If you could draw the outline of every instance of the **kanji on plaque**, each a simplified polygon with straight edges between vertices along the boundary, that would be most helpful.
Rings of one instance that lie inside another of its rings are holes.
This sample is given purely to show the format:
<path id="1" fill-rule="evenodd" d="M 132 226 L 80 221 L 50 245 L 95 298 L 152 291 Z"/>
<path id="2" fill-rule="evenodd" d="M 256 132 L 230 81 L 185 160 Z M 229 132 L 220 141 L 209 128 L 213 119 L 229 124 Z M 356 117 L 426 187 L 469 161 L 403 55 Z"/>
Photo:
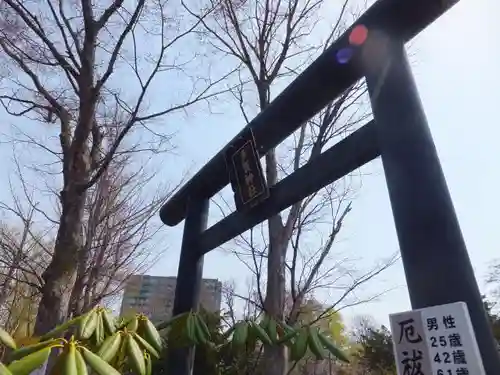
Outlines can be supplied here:
<path id="1" fill-rule="evenodd" d="M 234 140 L 224 153 L 226 163 L 226 167 L 234 194 L 237 211 L 246 210 L 256 206 L 270 196 L 270 191 L 265 178 L 262 166 L 260 162 L 260 156 L 257 150 L 257 144 L 250 128 Z"/>
<path id="2" fill-rule="evenodd" d="M 416 331 L 415 324 L 415 320 L 412 318 L 401 321 L 398 322 L 398 323 L 400 327 L 400 334 L 399 343 L 401 343 L 403 339 L 409 343 L 419 343 L 423 340 L 421 335 Z"/>
<path id="3" fill-rule="evenodd" d="M 393 337 L 396 362 L 398 375 L 433 375 L 428 350 L 426 344 L 424 327 L 420 315 L 412 311 L 391 316 L 391 328 Z"/>
<path id="4" fill-rule="evenodd" d="M 433 375 L 469 375 L 474 374 L 481 375 L 485 374 L 466 304 L 462 302 L 455 303 L 431 307 L 420 310 L 424 322 L 426 322 L 427 328 L 425 334 L 430 355 L 432 359 Z M 430 323 L 435 321 L 437 327 L 430 329 Z"/>
<path id="5" fill-rule="evenodd" d="M 400 363 L 403 365 L 403 375 L 426 375 L 422 371 L 422 365 L 423 355 L 422 351 L 413 349 L 411 353 L 407 351 L 402 351 L 403 358 Z"/>
<path id="6" fill-rule="evenodd" d="M 477 344 L 466 304 L 462 302 L 437 306 L 391 315 L 391 324 L 394 346 L 399 375 L 485 375 Z"/>

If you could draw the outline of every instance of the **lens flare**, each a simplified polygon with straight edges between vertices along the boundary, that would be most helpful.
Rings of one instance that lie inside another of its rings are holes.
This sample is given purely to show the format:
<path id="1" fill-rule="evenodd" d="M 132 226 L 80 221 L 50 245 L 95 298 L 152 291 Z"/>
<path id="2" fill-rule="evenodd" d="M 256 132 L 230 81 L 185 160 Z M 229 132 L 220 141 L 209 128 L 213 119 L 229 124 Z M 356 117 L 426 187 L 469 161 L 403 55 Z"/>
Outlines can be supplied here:
<path id="1" fill-rule="evenodd" d="M 351 32 L 349 36 L 349 43 L 352 45 L 359 46 L 363 44 L 366 40 L 368 35 L 368 29 L 363 25 L 357 25 Z"/>
<path id="2" fill-rule="evenodd" d="M 348 63 L 351 58 L 352 58 L 354 51 L 352 48 L 343 48 L 339 50 L 336 55 L 337 60 L 340 64 L 344 64 Z"/>

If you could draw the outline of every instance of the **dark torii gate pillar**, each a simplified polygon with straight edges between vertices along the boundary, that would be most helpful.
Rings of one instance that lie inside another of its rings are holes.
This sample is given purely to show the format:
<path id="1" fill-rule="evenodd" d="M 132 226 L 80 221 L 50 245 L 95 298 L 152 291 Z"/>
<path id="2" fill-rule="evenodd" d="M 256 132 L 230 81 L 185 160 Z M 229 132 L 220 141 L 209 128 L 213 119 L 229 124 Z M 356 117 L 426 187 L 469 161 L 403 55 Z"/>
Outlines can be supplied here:
<path id="1" fill-rule="evenodd" d="M 447 11 L 457 1 L 435 0 L 378 0 L 337 40 L 300 75 L 262 112 L 216 155 L 161 208 L 160 216 L 165 225 L 174 226 L 185 220 L 173 314 L 198 309 L 203 256 L 207 253 L 268 218 L 379 156 L 383 164 L 411 302 L 414 309 L 460 301 L 466 301 L 487 375 L 500 375 L 500 360 L 447 186 L 405 53 L 404 44 Z M 207 229 L 208 200 L 230 182 L 225 157 L 228 151 L 250 132 L 254 135 L 258 153 L 261 157 L 362 77 L 366 78 L 374 119 L 269 189 L 269 198 L 249 210 L 234 212 Z M 368 46 L 378 34 L 387 44 L 380 59 L 369 61 L 362 57 L 363 46 L 348 63 L 341 63 L 335 59 L 336 53 L 349 45 L 349 34 L 359 24 L 369 30 Z M 192 374 L 193 348 L 171 352 L 167 361 L 170 375 L 188 375 Z"/>
<path id="2" fill-rule="evenodd" d="M 412 307 L 416 309 L 460 301 L 466 301 L 487 375 L 500 374 L 500 360 L 487 316 L 452 201 L 410 69 L 403 42 L 390 39 L 386 57 L 379 65 L 366 70 L 366 79 L 376 122 L 377 138 L 386 179 Z"/>

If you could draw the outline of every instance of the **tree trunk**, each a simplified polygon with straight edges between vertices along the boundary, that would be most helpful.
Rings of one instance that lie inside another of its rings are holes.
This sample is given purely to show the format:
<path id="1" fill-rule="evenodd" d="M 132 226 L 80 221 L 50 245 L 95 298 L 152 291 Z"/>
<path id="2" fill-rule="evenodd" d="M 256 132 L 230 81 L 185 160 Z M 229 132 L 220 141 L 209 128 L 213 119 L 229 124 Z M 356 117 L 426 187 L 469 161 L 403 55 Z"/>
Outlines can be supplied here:
<path id="1" fill-rule="evenodd" d="M 82 264 L 79 260 L 78 268 L 76 276 L 76 280 L 72 289 L 70 297 L 68 310 L 67 317 L 74 317 L 82 314 L 83 310 L 83 290 L 86 284 L 85 280 L 86 280 L 85 268 L 86 263 Z"/>
<path id="2" fill-rule="evenodd" d="M 67 316 L 70 293 L 74 285 L 75 281 L 78 258 L 78 250 L 82 245 L 82 240 L 81 229 L 86 191 L 79 191 L 74 185 L 70 188 L 63 190 L 61 194 L 62 210 L 59 229 L 57 234 L 53 257 L 48 267 L 44 272 L 42 276 L 44 282 L 41 299 L 38 310 L 35 327 L 35 335 L 39 336 L 50 330 L 62 322 Z"/>
<path id="3" fill-rule="evenodd" d="M 266 313 L 273 317 L 278 321 L 282 321 L 284 317 L 285 287 L 286 289 L 285 278 L 285 258 L 287 242 L 283 243 L 280 233 L 283 234 L 281 219 L 278 215 L 269 219 L 268 222 L 270 236 L 268 257 L 267 280 L 265 307 Z M 265 346 L 264 356 L 265 362 L 264 375 L 287 375 L 287 349 L 285 345 L 275 346 Z"/>
<path id="4" fill-rule="evenodd" d="M 267 314 L 273 317 L 278 321 L 282 321 L 284 317 L 285 294 L 286 288 L 285 268 L 286 252 L 288 245 L 289 238 L 285 238 L 286 235 L 280 214 L 268 218 L 269 243 L 267 273 L 267 279 L 265 305 L 265 309 Z M 287 371 L 287 351 L 285 346 L 266 346 L 264 352 L 264 375 L 286 375 Z M 273 148 L 266 156 L 266 176 L 269 187 L 277 183 L 277 164 L 275 151 Z"/>
<path id="5" fill-rule="evenodd" d="M 85 237 L 85 244 L 79 248 L 77 256 L 78 256 L 78 262 L 76 274 L 76 280 L 72 289 L 69 304 L 67 317 L 82 315 L 85 311 L 84 289 L 88 284 L 89 275 L 88 274 L 89 271 L 87 265 L 88 265 L 91 252 L 92 241 L 95 233 L 95 221 L 89 219 L 87 231 Z M 92 215 L 94 220 L 96 215 Z"/>
<path id="6" fill-rule="evenodd" d="M 97 190 L 93 193 L 87 193 L 86 198 L 86 204 L 88 208 L 88 215 L 87 226 L 84 237 L 85 244 L 78 250 L 78 264 L 75 284 L 72 290 L 68 310 L 68 317 L 80 315 L 87 312 L 90 306 L 88 296 L 91 285 L 91 279 L 93 268 L 88 269 L 89 260 L 91 256 L 97 229 L 100 223 L 102 213 L 105 208 L 105 198 L 107 194 L 108 183 L 106 178 L 107 172 L 104 172 L 102 177 L 97 183 Z M 92 165 L 97 165 L 99 161 L 99 156 L 94 149 L 99 149 L 102 145 L 102 139 L 101 134 L 95 124 L 93 130 L 98 134 L 94 137 L 93 144 L 93 148 L 90 154 Z"/>
<path id="7" fill-rule="evenodd" d="M 94 91 L 94 73 L 96 34 L 95 30 L 91 30 L 92 22 L 86 18 L 86 30 L 81 55 L 81 67 L 78 79 L 79 99 L 78 120 L 71 138 L 67 132 L 70 127 L 69 116 L 61 117 L 61 132 L 60 136 L 63 149 L 63 189 L 60 195 L 60 199 L 62 208 L 53 256 L 48 267 L 42 275 L 44 283 L 36 320 L 35 334 L 40 335 L 52 329 L 67 318 L 70 296 L 75 283 L 79 251 L 83 246 L 83 239 L 82 226 L 86 201 L 91 162 L 90 158 L 89 139 L 92 129 L 95 124 L 95 109 L 99 94 Z M 90 17 L 87 13 L 84 18 Z"/>

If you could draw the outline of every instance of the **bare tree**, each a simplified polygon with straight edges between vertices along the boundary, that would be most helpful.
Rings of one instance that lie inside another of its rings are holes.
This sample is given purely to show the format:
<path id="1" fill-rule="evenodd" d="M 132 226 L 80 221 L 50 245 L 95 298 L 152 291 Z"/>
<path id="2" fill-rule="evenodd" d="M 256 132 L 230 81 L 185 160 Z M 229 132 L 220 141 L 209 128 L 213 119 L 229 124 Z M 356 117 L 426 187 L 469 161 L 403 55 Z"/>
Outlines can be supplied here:
<path id="1" fill-rule="evenodd" d="M 15 291 L 19 291 L 20 285 L 25 285 L 25 289 L 33 291 L 33 297 L 39 296 L 43 282 L 41 275 L 49 263 L 51 254 L 48 249 L 51 245 L 50 240 L 45 239 L 45 232 L 41 232 L 36 229 L 34 221 L 35 207 L 24 204 L 19 196 L 11 190 L 14 204 L 8 205 L 0 201 L 0 208 L 4 214 L 4 220 L 0 225 L 0 304 L 2 308 Z"/>
<path id="2" fill-rule="evenodd" d="M 267 231 L 260 225 L 236 241 L 238 249 L 233 251 L 256 277 L 256 301 L 264 311 L 280 321 L 285 319 L 292 323 L 296 321 L 306 297 L 318 288 L 328 286 L 330 290 L 339 292 L 337 300 L 330 306 L 329 311 L 365 301 L 366 299 L 349 299 L 355 290 L 395 262 L 395 256 L 365 272 L 359 272 L 350 259 L 331 252 L 345 218 L 351 209 L 354 190 L 350 180 L 346 178 L 298 202 L 287 210 L 268 219 Z M 317 46 L 313 43 L 322 38 L 314 29 L 321 20 L 320 13 L 324 4 L 322 0 L 268 0 L 240 1 L 223 0 L 210 4 L 217 10 L 208 18 L 185 7 L 201 23 L 200 34 L 212 50 L 232 60 L 239 68 L 239 86 L 231 91 L 240 108 L 245 121 L 249 122 L 252 115 L 265 110 L 281 87 L 300 72 L 311 57 L 319 53 L 345 29 L 345 23 L 351 15 L 347 0 L 341 3 L 330 33 Z M 301 126 L 289 141 L 265 154 L 266 176 L 268 185 L 273 186 L 283 177 L 312 161 L 325 149 L 361 125 L 368 116 L 364 107 L 365 87 L 360 83 L 352 86 L 337 99 L 329 103 L 320 114 Z M 286 374 L 286 349 L 278 347 L 266 347 L 264 374 Z M 288 289 L 293 302 L 290 311 L 286 315 L 285 302 Z"/>
<path id="3" fill-rule="evenodd" d="M 135 153 L 123 153 L 115 156 L 106 171 L 93 187 L 89 188 L 87 195 L 82 228 L 84 240 L 84 244 L 78 251 L 77 275 L 75 284 L 67 289 L 67 293 L 71 295 L 68 316 L 81 314 L 96 305 L 117 296 L 130 276 L 143 270 L 155 261 L 160 254 L 152 249 L 160 223 L 152 223 L 159 207 L 176 188 L 162 187 L 152 190 L 149 186 L 156 174 L 147 168 L 147 164 L 134 169 L 129 166 L 137 159 Z M 6 224 L 0 232 L 0 244 L 3 250 L 0 265 L 2 270 L 0 280 L 4 287 L 0 294 L 0 305 L 4 304 L 6 313 L 11 315 L 10 309 L 17 307 L 3 302 L 13 294 L 14 289 L 19 290 L 21 283 L 38 292 L 33 301 L 38 302 L 44 281 L 41 276 L 52 256 L 53 246 L 41 242 L 53 238 L 54 231 L 45 231 L 43 236 L 36 234 L 41 232 L 35 223 L 38 210 L 32 191 L 28 190 L 26 179 L 21 173 L 19 161 L 14 157 L 19 183 L 25 191 L 20 195 L 12 189 L 12 204 L 0 203 L 0 208 L 9 213 L 6 223 L 12 223 L 16 220 L 23 225 L 23 231 L 15 231 Z M 45 215 L 38 215 L 42 222 L 57 221 Z M 41 256 L 44 262 L 37 261 Z M 35 279 L 36 283 L 29 281 Z"/>
<path id="4" fill-rule="evenodd" d="M 82 228 L 88 191 L 104 175 L 115 155 L 126 152 L 122 142 L 126 137 L 136 139 L 139 131 L 162 143 L 166 132 L 153 130 L 154 123 L 166 115 L 200 102 L 205 102 L 219 93 L 215 85 L 224 80 L 225 76 L 216 81 L 191 75 L 189 65 L 196 56 L 185 44 L 199 21 L 190 24 L 183 21 L 182 9 L 162 0 L 149 1 L 139 0 L 132 5 L 120 0 L 105 2 L 49 0 L 45 2 L 13 0 L 5 0 L 0 3 L 0 44 L 2 72 L 0 102 L 7 113 L 39 127 L 37 134 L 28 139 L 39 148 L 50 154 L 58 163 L 62 179 L 58 196 L 61 208 L 53 254 L 49 265 L 43 273 L 42 293 L 37 316 L 36 334 L 46 332 L 65 318 L 69 300 L 63 289 L 75 283 L 79 251 L 84 245 L 85 238 Z M 163 87 L 172 87 L 178 95 L 176 102 L 173 98 L 163 98 L 161 104 L 153 103 L 155 82 L 161 78 Z M 43 130 L 58 138 L 58 143 L 46 144 L 38 137 Z M 104 139 L 110 128 L 118 130 L 112 143 L 104 147 Z M 173 84 L 185 78 L 189 88 Z M 155 144 L 148 149 L 157 152 L 159 145 Z M 35 123 L 46 123 L 50 130 Z M 141 149 L 135 143 L 131 151 Z"/>
<path id="5" fill-rule="evenodd" d="M 89 189 L 84 222 L 84 244 L 79 250 L 79 256 L 76 281 L 72 291 L 69 315 L 77 315 L 82 313 L 121 291 L 130 276 L 144 270 L 156 260 L 161 253 L 152 249 L 155 243 L 154 239 L 160 227 L 160 223 L 152 223 L 159 208 L 175 189 L 160 189 L 155 192 L 145 189 L 155 176 L 143 167 L 131 172 L 129 165 L 133 160 L 133 154 L 127 153 L 115 157 L 106 171 L 93 188 Z"/>
<path id="6" fill-rule="evenodd" d="M 37 275 L 36 271 L 32 269 L 26 269 L 26 263 L 31 263 L 26 261 L 28 257 L 27 255 L 32 249 L 27 249 L 27 244 L 29 240 L 29 228 L 31 224 L 31 216 L 34 212 L 30 212 L 28 217 L 25 221 L 22 231 L 18 231 L 4 223 L 0 226 L 0 245 L 1 253 L 0 260 L 1 264 L 0 285 L 0 306 L 3 306 L 6 301 L 15 287 L 17 282 L 23 282 L 27 279 L 26 274 L 32 273 Z"/>
<path id="7" fill-rule="evenodd" d="M 40 297 L 43 282 L 41 276 L 50 259 L 50 254 L 45 251 L 51 243 L 47 243 L 43 233 L 36 232 L 33 220 L 34 209 L 23 210 L 20 200 L 15 200 L 14 206 L 16 209 L 9 207 L 2 203 L 0 207 L 6 212 L 11 214 L 8 220 L 0 224 L 0 319 L 2 326 L 10 332 L 17 338 L 24 338 L 33 332 L 36 313 L 36 307 Z"/>

